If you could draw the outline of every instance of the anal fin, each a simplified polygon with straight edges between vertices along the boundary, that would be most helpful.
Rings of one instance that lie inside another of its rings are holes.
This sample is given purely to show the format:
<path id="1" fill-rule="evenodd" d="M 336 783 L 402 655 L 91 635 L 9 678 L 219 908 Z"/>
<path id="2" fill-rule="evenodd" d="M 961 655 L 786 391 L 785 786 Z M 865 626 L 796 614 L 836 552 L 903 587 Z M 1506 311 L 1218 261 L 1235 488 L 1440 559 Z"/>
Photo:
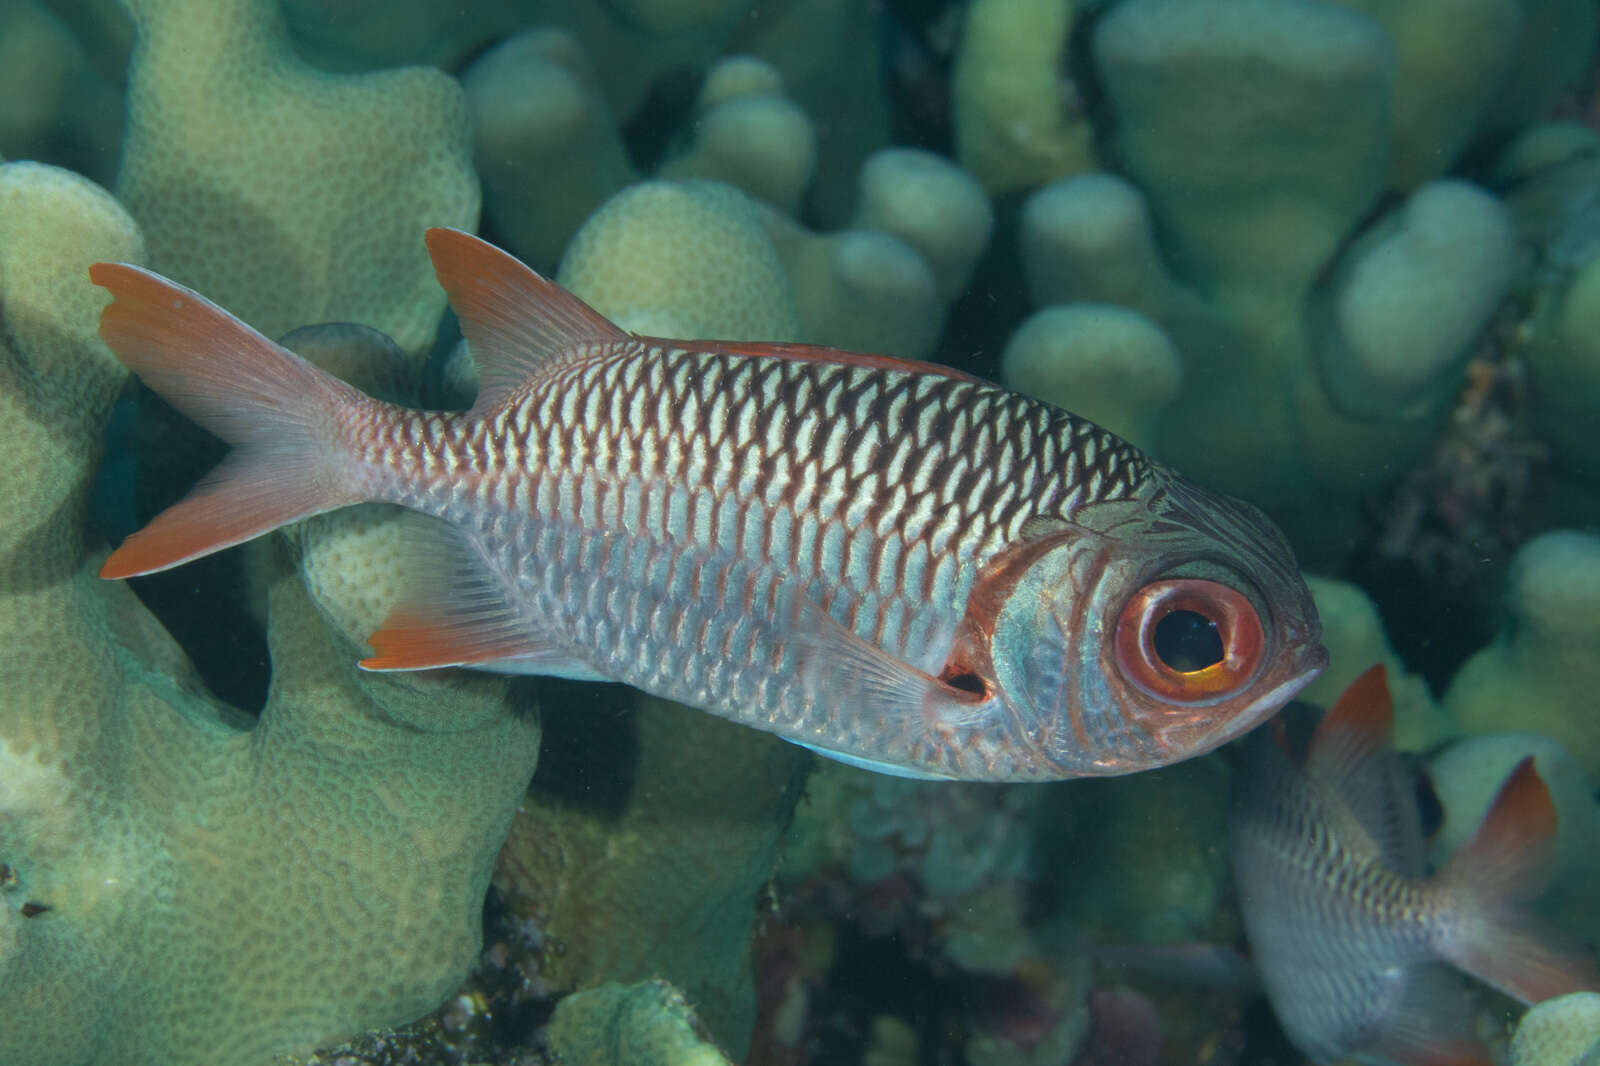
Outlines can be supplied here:
<path id="1" fill-rule="evenodd" d="M 586 678 L 600 676 L 538 630 L 537 625 L 507 596 L 504 582 L 491 572 L 474 544 L 461 529 L 439 518 L 408 515 L 402 564 L 412 576 L 412 588 L 368 641 L 375 653 L 359 665 L 373 671 L 426 669 L 461 665 L 518 674 L 542 674 Z"/>

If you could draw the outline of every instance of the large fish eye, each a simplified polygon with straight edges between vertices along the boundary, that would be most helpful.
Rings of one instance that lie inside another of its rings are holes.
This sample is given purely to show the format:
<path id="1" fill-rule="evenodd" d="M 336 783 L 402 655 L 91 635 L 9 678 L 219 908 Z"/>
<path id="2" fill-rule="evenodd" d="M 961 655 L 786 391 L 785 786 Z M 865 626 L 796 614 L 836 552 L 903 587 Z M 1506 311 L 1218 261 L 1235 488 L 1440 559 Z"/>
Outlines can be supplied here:
<path id="1" fill-rule="evenodd" d="M 1124 676 L 1150 696 L 1169 701 L 1190 702 L 1226 695 L 1242 687 L 1254 676 L 1262 660 L 1265 641 L 1260 619 L 1250 601 L 1235 589 L 1216 582 L 1187 578 L 1159 580 L 1143 587 L 1124 606 L 1117 621 L 1114 643 L 1117 662 Z"/>

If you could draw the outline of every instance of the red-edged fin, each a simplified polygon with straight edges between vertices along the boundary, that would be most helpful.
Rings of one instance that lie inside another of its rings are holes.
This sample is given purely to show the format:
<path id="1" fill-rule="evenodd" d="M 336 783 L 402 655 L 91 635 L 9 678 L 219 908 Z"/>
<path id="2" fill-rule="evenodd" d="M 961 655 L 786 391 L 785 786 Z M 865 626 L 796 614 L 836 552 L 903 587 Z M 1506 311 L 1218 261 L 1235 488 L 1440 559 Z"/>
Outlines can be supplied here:
<path id="1" fill-rule="evenodd" d="M 1389 747 L 1393 736 L 1394 710 L 1384 667 L 1380 664 L 1370 668 L 1350 683 L 1318 724 L 1307 751 L 1306 772 L 1336 788 Z"/>
<path id="2" fill-rule="evenodd" d="M 818 345 L 776 342 L 741 342 L 700 339 L 689 341 L 642 337 L 648 343 L 722 354 L 807 362 L 828 363 L 921 374 L 932 374 L 975 384 L 989 384 L 983 379 L 948 366 L 880 354 L 860 353 Z"/>
<path id="3" fill-rule="evenodd" d="M 576 346 L 587 343 L 625 340 L 632 336 L 556 283 L 549 281 L 506 252 L 464 231 L 444 227 L 428 229 L 425 239 L 436 275 L 459 319 L 479 372 L 479 393 L 472 411 L 481 413 L 502 403 L 516 388 Z"/>
<path id="4" fill-rule="evenodd" d="M 120 360 L 177 409 L 237 448 L 189 495 L 125 541 L 102 566 L 102 577 L 120 578 L 162 570 L 252 538 L 287 523 L 359 500 L 340 481 L 344 454 L 338 443 L 333 416 L 341 406 L 363 401 L 360 393 L 273 342 L 193 291 L 137 266 L 98 262 L 90 267 L 90 279 L 114 296 L 100 318 L 100 334 Z"/>
<path id="5" fill-rule="evenodd" d="M 413 514 L 405 516 L 398 565 L 414 583 L 406 598 L 368 640 L 375 653 L 359 665 L 373 671 L 424 669 L 464 665 L 510 673 L 537 673 L 588 679 L 603 678 L 548 640 L 506 599 L 501 582 L 489 571 L 478 552 L 457 527 L 437 518 Z"/>
<path id="6" fill-rule="evenodd" d="M 465 666 L 513 674 L 535 674 L 568 677 L 579 680 L 605 680 L 609 679 L 555 648 L 527 635 L 516 617 L 489 611 L 479 613 L 435 604 L 435 610 L 401 608 L 391 612 L 381 628 L 367 639 L 375 653 L 358 664 L 370 671 L 413 670 Z"/>
<path id="7" fill-rule="evenodd" d="M 1394 708 L 1383 665 L 1373 666 L 1350 683 L 1319 724 L 1308 747 L 1305 765 L 1306 776 L 1317 781 L 1350 815 L 1365 832 L 1378 859 L 1391 870 L 1409 878 L 1422 876 L 1425 850 L 1411 776 L 1392 748 Z M 1346 845 L 1357 845 L 1353 837 Z"/>
<path id="8" fill-rule="evenodd" d="M 1438 879 L 1453 912 L 1439 953 L 1462 969 L 1528 1005 L 1582 989 L 1600 991 L 1600 979 L 1591 960 L 1563 947 L 1516 905 L 1535 898 L 1545 885 L 1553 859 L 1557 814 L 1550 794 L 1529 757 L 1520 762 L 1500 789 L 1474 836 L 1456 852 Z"/>

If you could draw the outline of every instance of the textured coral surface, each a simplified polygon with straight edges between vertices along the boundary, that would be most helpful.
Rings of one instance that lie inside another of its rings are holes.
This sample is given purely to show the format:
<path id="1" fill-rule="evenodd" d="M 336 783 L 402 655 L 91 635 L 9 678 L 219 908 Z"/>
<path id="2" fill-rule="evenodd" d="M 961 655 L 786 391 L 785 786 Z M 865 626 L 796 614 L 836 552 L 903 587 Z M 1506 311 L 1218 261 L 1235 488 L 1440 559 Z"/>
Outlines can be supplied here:
<path id="1" fill-rule="evenodd" d="M 94 576 L 106 549 L 197 478 L 219 450 L 129 379 L 97 338 L 89 262 L 124 259 L 166 272 L 364 389 L 405 402 L 464 407 L 477 380 L 420 239 L 435 224 L 482 232 L 640 332 L 832 344 L 945 361 L 1089 415 L 1211 486 L 1247 497 L 1284 525 L 1313 581 L 1334 662 L 1305 698 L 1323 706 L 1374 660 L 1388 664 L 1402 750 L 1427 754 L 1441 858 L 1469 833 L 1511 764 L 1531 752 L 1554 795 L 1561 827 L 1545 917 L 1591 951 L 1600 933 L 1595 897 L 1600 479 L 1593 456 L 1600 391 L 1600 120 L 1594 0 L 514 0 L 0 0 L 0 191 L 0 1064 L 480 1063 L 1251 1063 L 1296 1061 L 1244 965 L 1223 827 L 1230 756 L 1123 781 L 1014 789 L 904 782 L 828 765 L 768 737 L 620 689 L 466 674 L 373 675 L 355 669 L 364 640 L 410 583 L 407 521 L 395 509 L 352 508 L 132 588 Z M 1519 1066 L 1594 1058 L 1592 998 L 1541 1007 L 1508 1052 Z M 1476 1000 L 1483 1030 L 1507 1031 L 1507 1001 Z"/>

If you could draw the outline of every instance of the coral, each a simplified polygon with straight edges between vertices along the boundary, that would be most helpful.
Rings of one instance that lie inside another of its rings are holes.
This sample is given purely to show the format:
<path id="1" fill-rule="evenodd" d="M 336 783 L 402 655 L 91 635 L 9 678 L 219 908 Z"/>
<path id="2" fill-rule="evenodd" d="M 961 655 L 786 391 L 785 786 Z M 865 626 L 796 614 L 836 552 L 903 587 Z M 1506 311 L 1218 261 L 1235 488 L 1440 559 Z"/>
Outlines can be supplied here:
<path id="1" fill-rule="evenodd" d="M 818 224 L 829 227 L 843 225 L 850 212 L 860 168 L 867 157 L 889 140 L 890 120 L 877 48 L 862 46 L 877 39 L 882 29 L 882 14 L 856 0 L 764 0 L 755 7 L 759 16 L 744 21 L 728 49 L 757 56 L 772 64 L 781 75 L 788 95 L 811 119 L 817 131 L 818 160 L 814 184 L 807 198 Z"/>
<path id="2" fill-rule="evenodd" d="M 1323 642 L 1330 655 L 1330 666 L 1301 693 L 1302 700 L 1324 707 L 1331 706 L 1348 685 L 1375 663 L 1384 664 L 1395 709 L 1394 746 L 1401 751 L 1423 751 L 1460 734 L 1460 727 L 1441 711 L 1421 676 L 1408 672 L 1388 641 L 1377 606 L 1358 585 L 1308 575 L 1307 580 L 1323 625 Z"/>
<path id="3" fill-rule="evenodd" d="M 1600 637 L 1600 536 L 1573 531 L 1558 531 L 1543 534 L 1523 546 L 1513 558 L 1505 592 L 1506 623 L 1494 641 L 1469 659 L 1452 680 L 1443 700 L 1446 708 L 1469 734 L 1511 729 L 1538 731 L 1560 742 L 1591 775 L 1600 777 L 1600 720 L 1593 712 L 1595 692 L 1600 685 L 1594 652 Z"/>
<path id="4" fill-rule="evenodd" d="M 125 585 L 100 581 L 82 529 L 84 504 L 110 402 L 127 377 L 94 336 L 103 296 L 84 276 L 90 261 L 144 257 L 133 221 L 106 194 L 75 176 L 32 164 L 0 168 L 0 280 L 6 347 L 0 350 L 7 509 L 0 523 L 0 622 L 10 637 L 0 655 L 0 680 L 13 695 L 0 714 L 0 952 L 0 996 L 8 1005 L 0 1058 L 15 1064 L 255 1062 L 367 1027 L 406 1021 L 432 1008 L 458 984 L 475 956 L 490 863 L 535 763 L 537 724 L 511 711 L 502 681 L 456 673 L 381 677 L 356 670 L 356 648 L 331 635 L 292 568 L 279 561 L 267 566 L 268 644 L 274 667 L 270 699 L 254 723 L 206 694 L 181 652 Z"/>
<path id="5" fill-rule="evenodd" d="M 1288 525 L 1302 561 L 1367 583 L 1314 582 L 1333 665 L 1306 698 L 1324 702 L 1373 660 L 1390 665 L 1403 749 L 1429 750 L 1453 830 L 1515 750 L 1535 751 L 1561 806 L 1563 863 L 1547 907 L 1566 926 L 1594 931 L 1592 823 L 1595 560 L 1595 538 L 1568 532 L 1529 543 L 1511 573 L 1504 628 L 1435 702 L 1416 669 L 1439 682 L 1495 619 L 1451 583 L 1492 588 L 1499 555 L 1549 524 L 1536 476 L 1549 455 L 1549 512 L 1575 530 L 1600 518 L 1592 414 L 1600 405 L 1600 138 L 1576 120 L 1530 127 L 1592 56 L 1599 9 L 1587 0 L 983 0 L 937 5 L 828 0 L 401 0 L 126 0 L 0 2 L 0 154 L 37 155 L 109 180 L 125 135 L 120 203 L 55 169 L 0 168 L 0 500 L 0 687 L 0 1060 L 248 1063 L 327 1038 L 353 1041 L 312 1061 L 481 1063 L 639 1059 L 621 1035 L 662 1022 L 691 1061 L 892 1061 L 1114 1061 L 1212 1054 L 1270 1057 L 1237 989 L 1126 990 L 1090 965 L 1098 949 L 1235 935 L 1218 849 L 1224 758 L 1131 780 L 1017 790 L 898 782 L 830 765 L 814 775 L 775 882 L 773 854 L 810 757 L 770 738 L 617 690 L 459 675 L 368 676 L 349 665 L 406 580 L 410 522 L 381 507 L 320 516 L 249 552 L 242 599 L 266 632 L 264 651 L 222 621 L 232 587 L 191 567 L 167 580 L 194 601 L 171 622 L 224 633 L 234 661 L 167 637 L 125 588 L 96 581 L 81 518 L 102 430 L 110 422 L 121 524 L 158 503 L 199 443 L 149 402 L 112 400 L 125 378 L 92 334 L 101 297 L 81 277 L 92 258 L 150 262 L 378 395 L 445 406 L 469 403 L 475 375 L 464 345 L 417 391 L 444 305 L 420 242 L 427 225 L 474 227 L 481 179 L 485 231 L 631 328 L 672 336 L 790 339 L 948 360 L 1098 418 L 1213 486 L 1250 498 Z M 257 721 L 204 691 L 271 652 L 273 692 Z M 489 891 L 488 946 L 467 986 L 491 850 L 519 801 L 522 809 Z M 1422 573 L 1414 598 L 1359 569 L 1373 552 Z M 540 729 L 510 709 L 535 684 L 547 709 L 543 765 L 525 797 Z M 442 1004 L 406 1033 L 356 1033 Z M 1594 122 L 1578 99 L 1555 113 Z"/>
<path id="6" fill-rule="evenodd" d="M 1046 307 L 1026 319 L 1010 338 L 1002 358 L 1003 378 L 1007 386 L 1070 409 L 1145 449 L 1156 440 L 1158 420 L 1180 394 L 1182 365 L 1166 334 L 1140 312 L 1109 304 L 1076 303 Z"/>
<path id="7" fill-rule="evenodd" d="M 790 286 L 778 256 L 763 227 L 760 209 L 738 190 L 718 182 L 638 182 L 609 200 L 589 218 L 568 246 L 557 280 L 626 329 L 657 336 L 774 339 L 796 336 L 801 328 Z"/>
<path id="8" fill-rule="evenodd" d="M 716 1042 L 741 1059 L 750 1039 L 755 1002 L 747 951 L 757 916 L 756 900 L 771 873 L 780 836 L 795 801 L 808 754 L 773 737 L 661 700 L 642 696 L 627 740 L 618 737 L 601 709 L 575 706 L 563 729 L 568 750 L 545 768 L 513 826 L 494 881 L 514 912 L 535 918 L 553 947 L 541 976 L 552 988 L 563 991 L 607 980 L 633 981 L 660 975 L 688 993 Z"/>
<path id="9" fill-rule="evenodd" d="M 831 937 L 817 930 L 845 928 L 838 938 L 861 937 L 905 958 L 897 965 L 927 969 L 913 978 L 928 985 L 917 996 L 963 1003 L 930 1038 L 974 1063 L 1058 1062 L 1068 1060 L 1088 1029 L 1088 960 L 1076 931 L 1056 913 L 1033 913 L 1050 861 L 1040 842 L 1040 821 L 1050 819 L 1052 837 L 1075 812 L 1061 789 L 915 781 L 886 777 L 828 762 L 815 771 L 785 844 L 779 879 L 785 901 L 776 921 L 800 946 L 775 937 L 758 959 L 758 972 L 782 978 L 763 1007 L 778 1047 L 801 1046 L 827 1027 L 860 1023 L 832 1018 L 826 995 L 808 990 L 831 965 L 841 965 Z"/>
<path id="10" fill-rule="evenodd" d="M 95 70 L 83 46 L 52 10 L 34 0 L 17 0 L 0 7 L 0 98 L 7 102 L 0 110 L 0 153 L 19 158 L 47 160 L 71 167 L 97 180 L 107 180 L 113 175 L 121 136 L 121 92 Z"/>
<path id="11" fill-rule="evenodd" d="M 1163 315 L 1171 302 L 1170 281 L 1157 249 L 1147 202 L 1135 185 L 1118 175 L 1097 171 L 1053 182 L 1035 191 L 1024 203 L 1020 224 L 1020 253 L 1031 300 L 1038 305 L 1083 301 L 1115 304 L 1152 316 Z"/>
<path id="12" fill-rule="evenodd" d="M 830 234 L 816 234 L 775 211 L 765 213 L 766 228 L 792 284 L 806 340 L 859 351 L 879 352 L 913 358 L 926 356 L 937 339 L 942 319 L 935 278 L 929 265 L 906 241 L 882 232 L 849 229 Z"/>
<path id="13" fill-rule="evenodd" d="M 1600 516 L 1600 479 L 1592 461 L 1592 413 L 1600 403 L 1600 231 L 1600 134 L 1576 123 L 1548 123 L 1531 129 L 1507 149 L 1499 162 L 1498 179 L 1512 190 L 1507 200 L 1522 240 L 1537 256 L 1532 282 L 1532 309 L 1526 329 L 1525 360 L 1537 401 L 1532 410 L 1532 429 L 1549 447 L 1559 492 L 1551 494 L 1557 521 L 1575 526 L 1594 523 Z"/>
<path id="14" fill-rule="evenodd" d="M 1329 398 L 1341 411 L 1371 418 L 1401 418 L 1439 408 L 1459 381 L 1470 343 L 1508 289 L 1514 238 L 1509 218 L 1494 197 L 1463 181 L 1436 181 L 1423 186 L 1396 212 L 1363 234 L 1360 245 L 1344 254 L 1329 299 L 1327 328 L 1318 334 L 1316 357 Z"/>
<path id="15" fill-rule="evenodd" d="M 1491 0 L 1465 5 L 1459 20 L 1435 6 L 1291 0 L 1123 0 L 1098 20 L 1086 37 L 1106 103 L 1103 159 L 1122 174 L 1079 174 L 1040 188 L 1023 208 L 1021 251 L 1036 303 L 1115 303 L 1143 313 L 1168 333 L 1185 370 L 1179 399 L 1152 427 L 1156 453 L 1175 457 L 1202 481 L 1262 503 L 1283 523 L 1311 562 L 1337 563 L 1359 532 L 1352 503 L 1419 457 L 1461 386 L 1471 346 L 1508 291 L 1514 259 L 1510 218 L 1496 196 L 1458 180 L 1430 181 L 1490 126 L 1494 89 L 1529 66 L 1515 6 Z M 1561 47 L 1565 70 L 1589 53 L 1583 43 Z M 1377 214 L 1395 190 L 1408 198 Z"/>
<path id="16" fill-rule="evenodd" d="M 1402 0 L 1339 0 L 1342 6 L 1371 15 L 1386 30 L 1395 52 L 1392 148 L 1388 180 L 1391 187 L 1410 188 L 1443 172 L 1465 147 L 1510 74 L 1515 55 L 1510 44 L 1519 40 L 1526 5 L 1515 0 L 1471 0 L 1451 4 L 1447 15 L 1436 5 L 1406 3 Z"/>
<path id="17" fill-rule="evenodd" d="M 874 153 L 864 163 L 860 177 L 860 201 L 851 227 L 858 229 L 882 231 L 901 238 L 920 253 L 933 272 L 938 300 L 949 302 L 966 286 L 977 260 L 987 245 L 993 226 L 993 212 L 981 186 L 969 172 L 930 152 L 890 147 Z"/>
<path id="18" fill-rule="evenodd" d="M 993 193 L 1025 189 L 1096 166 L 1092 131 L 1077 101 L 1072 81 L 1063 74 L 1068 38 L 1081 3 L 1074 0 L 977 0 L 968 5 L 952 83 L 956 156 Z"/>
<path id="19" fill-rule="evenodd" d="M 951 293 L 962 284 L 988 235 L 987 212 L 972 204 L 970 179 L 953 166 L 916 153 L 893 153 L 868 164 L 862 214 L 883 226 L 896 226 L 904 236 L 878 229 L 855 228 L 818 234 L 727 184 L 698 180 L 637 182 L 611 198 L 590 216 L 568 245 L 557 279 L 627 329 L 658 336 L 762 340 L 798 339 L 852 349 L 915 357 L 927 354 L 939 334 L 944 304 L 933 262 L 916 245 L 929 249 Z M 890 191 L 874 173 L 884 169 L 902 177 Z M 931 199 L 940 205 L 937 212 L 916 205 Z"/>
<path id="20" fill-rule="evenodd" d="M 635 175 L 592 66 L 574 38 L 561 30 L 528 30 L 505 39 L 478 59 L 461 76 L 474 128 L 476 169 L 483 181 L 485 217 L 503 244 L 538 270 L 552 272 L 573 234 L 600 202 L 629 183 Z"/>
<path id="21" fill-rule="evenodd" d="M 1509 1048 L 1511 1066 L 1597 1066 L 1600 1062 L 1600 993 L 1578 992 L 1546 1001 L 1529 1010 L 1517 1027 Z"/>
<path id="22" fill-rule="evenodd" d="M 426 353 L 445 303 L 418 235 L 430 224 L 474 228 L 480 203 L 460 86 L 439 71 L 413 68 L 359 76 L 336 76 L 315 71 L 292 56 L 276 5 L 258 0 L 131 0 L 137 35 L 129 72 L 128 125 L 117 195 L 148 236 L 150 266 L 205 293 L 271 337 L 312 322 L 351 321 L 382 329 L 411 354 Z"/>
<path id="23" fill-rule="evenodd" d="M 1227 876 L 1227 857 L 1214 843 L 1226 837 L 1228 769 L 1218 760 L 1203 758 L 1145 774 L 1086 782 L 1074 801 L 1096 817 L 1079 819 L 1079 829 L 1064 846 L 1077 871 L 1061 885 L 1064 910 L 1099 943 L 1148 944 L 1203 940 L 1211 930 Z"/>
<path id="24" fill-rule="evenodd" d="M 651 980 L 632 985 L 609 983 L 563 998 L 547 1032 L 552 1050 L 566 1063 L 576 1066 L 730 1066 L 729 1059 L 701 1035 L 695 1012 L 676 989 L 662 980 Z"/>
<path id="25" fill-rule="evenodd" d="M 808 116 L 784 95 L 781 76 L 769 63 L 750 56 L 724 58 L 708 71 L 697 101 L 691 142 L 682 153 L 668 160 L 656 176 L 668 179 L 703 178 L 728 182 L 790 216 L 798 215 L 801 199 L 811 181 L 816 165 L 816 133 Z"/>

